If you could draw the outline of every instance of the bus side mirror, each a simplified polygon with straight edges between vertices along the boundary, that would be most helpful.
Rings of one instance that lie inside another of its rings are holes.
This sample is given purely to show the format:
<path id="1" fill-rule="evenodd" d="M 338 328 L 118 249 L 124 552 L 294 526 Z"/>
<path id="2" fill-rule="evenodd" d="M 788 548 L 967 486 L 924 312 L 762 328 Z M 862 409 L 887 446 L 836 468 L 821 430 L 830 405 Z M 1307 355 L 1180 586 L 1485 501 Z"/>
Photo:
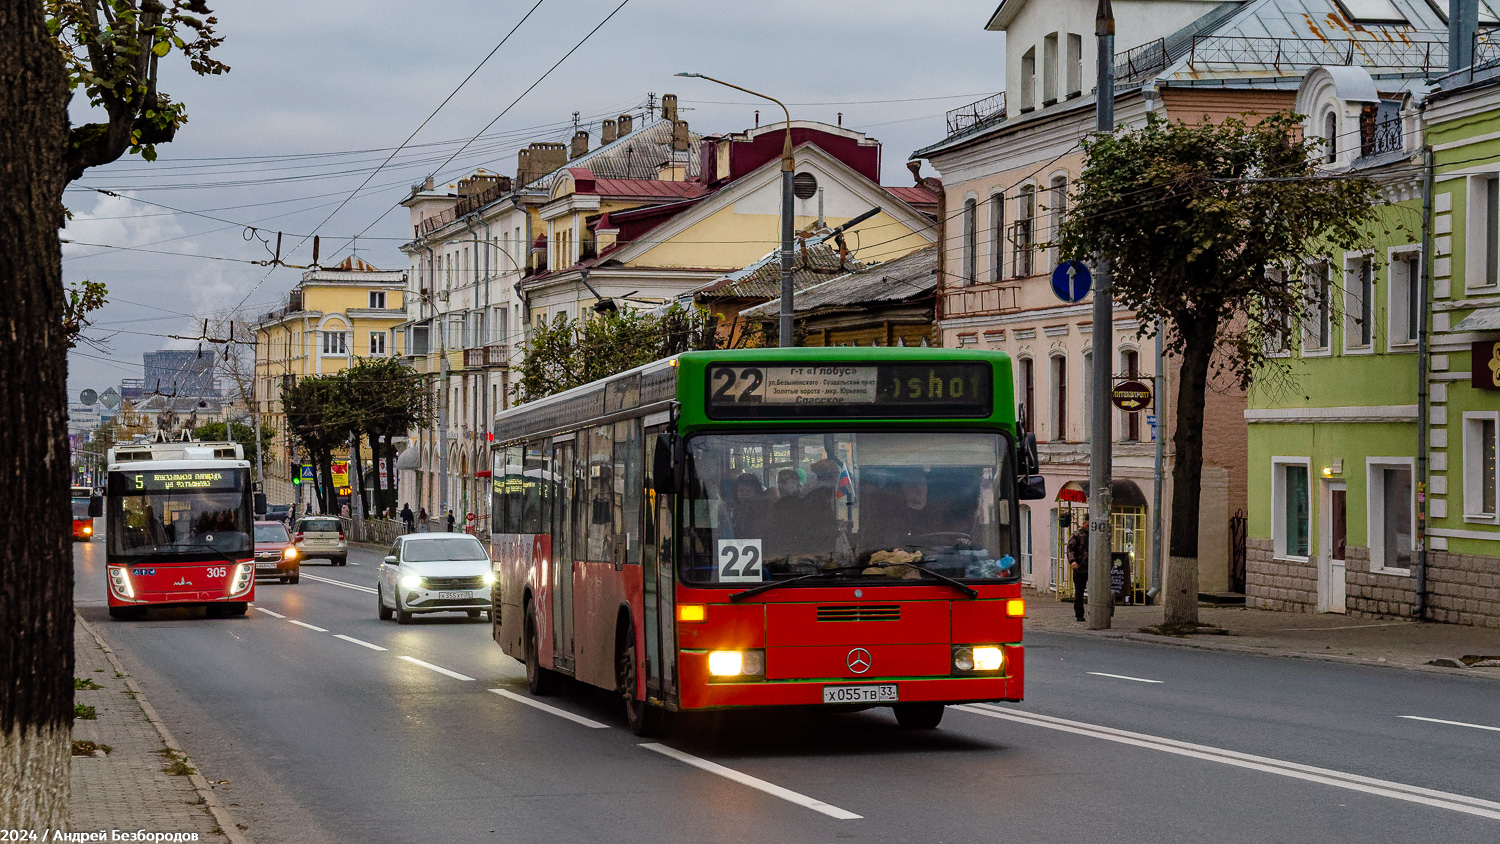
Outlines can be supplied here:
<path id="1" fill-rule="evenodd" d="M 652 490 L 659 494 L 674 494 L 679 486 L 677 476 L 677 463 L 675 456 L 678 438 L 671 434 L 660 434 L 657 438 L 652 470 Z"/>
<path id="2" fill-rule="evenodd" d="M 1039 459 L 1035 434 L 1029 432 L 1022 435 L 1017 447 L 1018 475 L 1026 476 L 1038 474 L 1040 470 Z"/>
<path id="3" fill-rule="evenodd" d="M 1040 500 L 1046 498 L 1046 489 L 1045 478 L 1040 475 L 1030 475 L 1018 479 L 1017 490 L 1019 500 Z"/>
<path id="4" fill-rule="evenodd" d="M 96 518 L 104 516 L 104 498 L 100 495 L 94 495 L 90 497 L 89 510 L 89 514 L 91 518 Z"/>
<path id="5" fill-rule="evenodd" d="M 267 511 L 267 496 L 263 493 L 258 492 L 254 494 L 254 502 L 253 504 L 255 516 L 263 518 Z"/>

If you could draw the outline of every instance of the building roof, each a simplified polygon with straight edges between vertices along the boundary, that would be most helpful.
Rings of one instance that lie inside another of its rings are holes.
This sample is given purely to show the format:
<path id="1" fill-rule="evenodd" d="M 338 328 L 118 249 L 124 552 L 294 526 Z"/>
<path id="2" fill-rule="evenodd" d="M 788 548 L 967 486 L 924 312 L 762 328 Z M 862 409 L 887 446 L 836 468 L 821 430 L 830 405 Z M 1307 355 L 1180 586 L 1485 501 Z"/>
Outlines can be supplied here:
<path id="1" fill-rule="evenodd" d="M 725 275 L 694 293 L 694 300 L 700 303 L 739 299 L 753 299 L 762 300 L 780 296 L 780 249 L 775 249 L 745 268 Z M 863 269 L 863 263 L 846 256 L 841 263 L 838 249 L 824 240 L 802 243 L 796 250 L 793 279 L 794 292 L 799 292 L 820 284 L 851 269 Z"/>
<path id="2" fill-rule="evenodd" d="M 938 285 L 937 272 L 937 245 L 923 248 L 897 259 L 837 277 L 796 293 L 793 311 L 800 314 L 819 309 L 863 307 L 871 305 L 900 303 L 934 296 Z M 741 312 L 746 317 L 770 319 L 779 314 L 779 297 Z"/>
<path id="3" fill-rule="evenodd" d="M 587 192 L 607 197 L 630 198 L 667 199 L 671 200 L 698 197 L 710 192 L 706 186 L 697 181 L 667 181 L 654 179 L 629 179 L 595 178 L 592 190 Z"/>
<path id="4" fill-rule="evenodd" d="M 925 210 L 930 206 L 935 207 L 938 201 L 938 195 L 924 186 L 907 186 L 895 187 L 883 186 L 885 190 L 891 193 L 904 202 L 920 210 Z"/>
<path id="5" fill-rule="evenodd" d="M 657 119 L 608 144 L 602 145 L 525 185 L 523 189 L 550 191 L 555 180 L 570 169 L 584 167 L 590 170 L 596 180 L 656 180 L 659 165 L 672 159 L 673 120 Z M 687 168 L 687 178 L 696 178 L 699 173 L 698 155 L 684 153 L 680 160 Z M 696 150 L 702 136 L 689 130 L 689 150 Z"/>

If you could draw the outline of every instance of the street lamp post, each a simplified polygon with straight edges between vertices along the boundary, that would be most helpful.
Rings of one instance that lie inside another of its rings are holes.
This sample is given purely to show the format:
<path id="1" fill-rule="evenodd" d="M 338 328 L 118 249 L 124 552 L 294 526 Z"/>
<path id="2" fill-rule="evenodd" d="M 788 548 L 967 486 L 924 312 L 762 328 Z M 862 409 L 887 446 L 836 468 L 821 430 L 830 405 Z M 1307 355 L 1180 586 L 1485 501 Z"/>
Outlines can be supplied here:
<path id="1" fill-rule="evenodd" d="M 793 327 L 793 274 L 794 254 L 793 250 L 794 222 L 793 182 L 795 167 L 790 127 L 790 115 L 784 103 L 770 96 L 715 78 L 697 73 L 681 72 L 674 76 L 704 79 L 775 103 L 783 109 L 786 119 L 786 127 L 782 157 L 781 178 L 782 202 L 781 235 L 781 289 L 779 319 L 779 346 L 785 348 L 794 346 Z"/>

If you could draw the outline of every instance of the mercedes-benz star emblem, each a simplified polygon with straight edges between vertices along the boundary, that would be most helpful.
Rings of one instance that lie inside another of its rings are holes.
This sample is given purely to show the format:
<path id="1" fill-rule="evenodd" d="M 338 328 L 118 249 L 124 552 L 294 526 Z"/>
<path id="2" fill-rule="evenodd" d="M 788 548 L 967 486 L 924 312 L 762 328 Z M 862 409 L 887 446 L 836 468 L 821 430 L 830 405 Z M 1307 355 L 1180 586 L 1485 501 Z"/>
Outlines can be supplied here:
<path id="1" fill-rule="evenodd" d="M 865 648 L 854 648 L 848 654 L 846 660 L 846 665 L 851 672 L 858 674 L 862 674 L 868 671 L 872 665 L 870 653 Z"/>

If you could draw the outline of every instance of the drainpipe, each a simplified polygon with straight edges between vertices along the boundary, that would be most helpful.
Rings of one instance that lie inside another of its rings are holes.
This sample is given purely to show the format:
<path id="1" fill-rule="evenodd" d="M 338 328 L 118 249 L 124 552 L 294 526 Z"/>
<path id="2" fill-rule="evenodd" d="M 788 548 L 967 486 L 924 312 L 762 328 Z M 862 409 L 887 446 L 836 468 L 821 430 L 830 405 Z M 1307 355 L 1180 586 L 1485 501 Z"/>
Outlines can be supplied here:
<path id="1" fill-rule="evenodd" d="M 1424 143 L 1424 189 L 1422 213 L 1422 238 L 1418 303 L 1419 307 L 1417 371 L 1418 385 L 1417 482 L 1415 557 L 1415 593 L 1413 613 L 1418 620 L 1425 619 L 1427 610 L 1426 581 L 1427 553 L 1427 497 L 1429 474 L 1429 456 L 1430 400 L 1428 380 L 1429 347 L 1430 291 L 1429 267 L 1431 262 L 1434 174 L 1432 148 Z"/>

